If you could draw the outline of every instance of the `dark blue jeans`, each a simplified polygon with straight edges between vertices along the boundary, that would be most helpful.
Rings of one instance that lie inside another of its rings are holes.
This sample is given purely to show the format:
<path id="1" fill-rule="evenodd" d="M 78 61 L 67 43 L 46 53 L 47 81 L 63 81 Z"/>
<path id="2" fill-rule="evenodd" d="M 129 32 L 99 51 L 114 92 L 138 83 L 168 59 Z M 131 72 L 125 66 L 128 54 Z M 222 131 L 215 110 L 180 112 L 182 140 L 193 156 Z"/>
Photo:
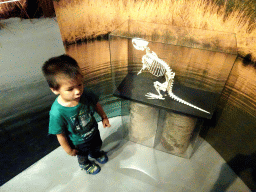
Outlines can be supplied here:
<path id="1" fill-rule="evenodd" d="M 102 142 L 98 128 L 97 129 L 93 135 L 84 143 L 79 145 L 76 145 L 76 149 L 79 151 L 77 156 L 78 158 L 78 162 L 80 166 L 81 167 L 91 162 L 88 159 L 88 157 L 89 153 L 92 158 L 97 158 L 101 156 L 101 152 L 100 151 L 102 144 Z"/>

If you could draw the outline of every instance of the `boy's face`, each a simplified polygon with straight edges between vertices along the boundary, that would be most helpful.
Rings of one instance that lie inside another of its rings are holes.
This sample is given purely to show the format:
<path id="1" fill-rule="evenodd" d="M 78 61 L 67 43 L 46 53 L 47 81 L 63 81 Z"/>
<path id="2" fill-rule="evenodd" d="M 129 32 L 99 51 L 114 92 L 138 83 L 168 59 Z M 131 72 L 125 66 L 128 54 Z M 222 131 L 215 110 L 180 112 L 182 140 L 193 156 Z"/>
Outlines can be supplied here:
<path id="1" fill-rule="evenodd" d="M 60 96 L 62 100 L 63 101 L 67 103 L 75 101 L 75 102 L 79 102 L 81 96 L 83 92 L 83 79 L 82 75 L 78 75 L 76 79 L 71 79 L 68 77 L 64 75 L 60 75 L 57 77 L 57 81 L 59 85 L 59 89 L 57 90 L 51 88 L 52 92 L 57 95 L 61 95 Z"/>

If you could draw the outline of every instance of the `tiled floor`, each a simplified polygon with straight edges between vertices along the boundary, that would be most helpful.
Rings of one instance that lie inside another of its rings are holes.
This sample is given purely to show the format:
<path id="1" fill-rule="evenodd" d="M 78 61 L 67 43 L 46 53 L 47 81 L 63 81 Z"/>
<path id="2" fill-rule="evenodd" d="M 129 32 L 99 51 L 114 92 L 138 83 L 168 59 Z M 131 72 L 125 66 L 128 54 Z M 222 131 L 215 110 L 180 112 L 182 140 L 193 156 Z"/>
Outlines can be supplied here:
<path id="1" fill-rule="evenodd" d="M 241 181 L 225 163 L 218 153 L 205 141 L 201 140 L 201 145 L 191 159 L 185 159 L 128 141 L 122 140 L 119 132 L 121 125 L 120 117 L 109 119 L 113 127 L 106 129 L 102 128 L 101 123 L 99 127 L 104 144 L 102 148 L 108 152 L 110 161 L 102 167 L 101 173 L 94 175 L 88 175 L 78 167 L 77 161 L 76 157 L 68 156 L 61 147 L 58 148 L 24 171 L 0 187 L 0 192 L 29 192 L 31 191 L 36 192 L 40 191 L 45 192 L 70 191 L 75 192 L 114 191 L 118 192 L 122 191 L 136 192 L 143 191 L 152 192 L 150 191 L 165 192 L 178 192 L 183 191 L 187 192 L 230 191 L 240 191 L 245 192 L 250 191 L 246 185 Z"/>

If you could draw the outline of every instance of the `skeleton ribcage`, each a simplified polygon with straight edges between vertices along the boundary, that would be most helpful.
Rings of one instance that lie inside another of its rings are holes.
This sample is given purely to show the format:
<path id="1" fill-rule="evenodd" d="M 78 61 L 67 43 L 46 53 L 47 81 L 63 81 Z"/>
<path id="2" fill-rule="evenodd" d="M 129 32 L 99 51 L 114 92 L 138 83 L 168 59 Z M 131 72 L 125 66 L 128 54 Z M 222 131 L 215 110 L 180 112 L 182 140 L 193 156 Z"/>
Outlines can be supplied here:
<path id="1" fill-rule="evenodd" d="M 166 65 L 168 66 L 165 62 L 154 55 L 149 53 L 147 54 L 142 57 L 142 61 L 144 65 L 145 65 L 149 72 L 155 76 L 159 77 L 164 75 L 166 72 L 166 68 L 165 64 Z M 163 61 L 164 63 L 162 63 Z"/>

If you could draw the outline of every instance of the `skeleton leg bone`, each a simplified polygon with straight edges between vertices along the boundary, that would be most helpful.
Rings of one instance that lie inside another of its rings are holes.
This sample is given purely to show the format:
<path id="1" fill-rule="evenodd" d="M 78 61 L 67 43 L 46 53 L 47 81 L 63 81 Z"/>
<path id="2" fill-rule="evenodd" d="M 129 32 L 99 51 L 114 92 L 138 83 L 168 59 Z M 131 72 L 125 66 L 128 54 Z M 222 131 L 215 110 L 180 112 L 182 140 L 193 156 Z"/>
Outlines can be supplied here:
<path id="1" fill-rule="evenodd" d="M 147 97 L 149 98 L 147 99 L 159 99 L 163 100 L 166 99 L 162 97 L 164 96 L 160 93 L 161 89 L 162 91 L 166 91 L 167 89 L 167 82 L 163 83 L 161 83 L 157 81 L 155 83 L 154 81 L 154 86 L 159 95 L 158 95 L 151 93 L 150 92 L 145 95 Z"/>

